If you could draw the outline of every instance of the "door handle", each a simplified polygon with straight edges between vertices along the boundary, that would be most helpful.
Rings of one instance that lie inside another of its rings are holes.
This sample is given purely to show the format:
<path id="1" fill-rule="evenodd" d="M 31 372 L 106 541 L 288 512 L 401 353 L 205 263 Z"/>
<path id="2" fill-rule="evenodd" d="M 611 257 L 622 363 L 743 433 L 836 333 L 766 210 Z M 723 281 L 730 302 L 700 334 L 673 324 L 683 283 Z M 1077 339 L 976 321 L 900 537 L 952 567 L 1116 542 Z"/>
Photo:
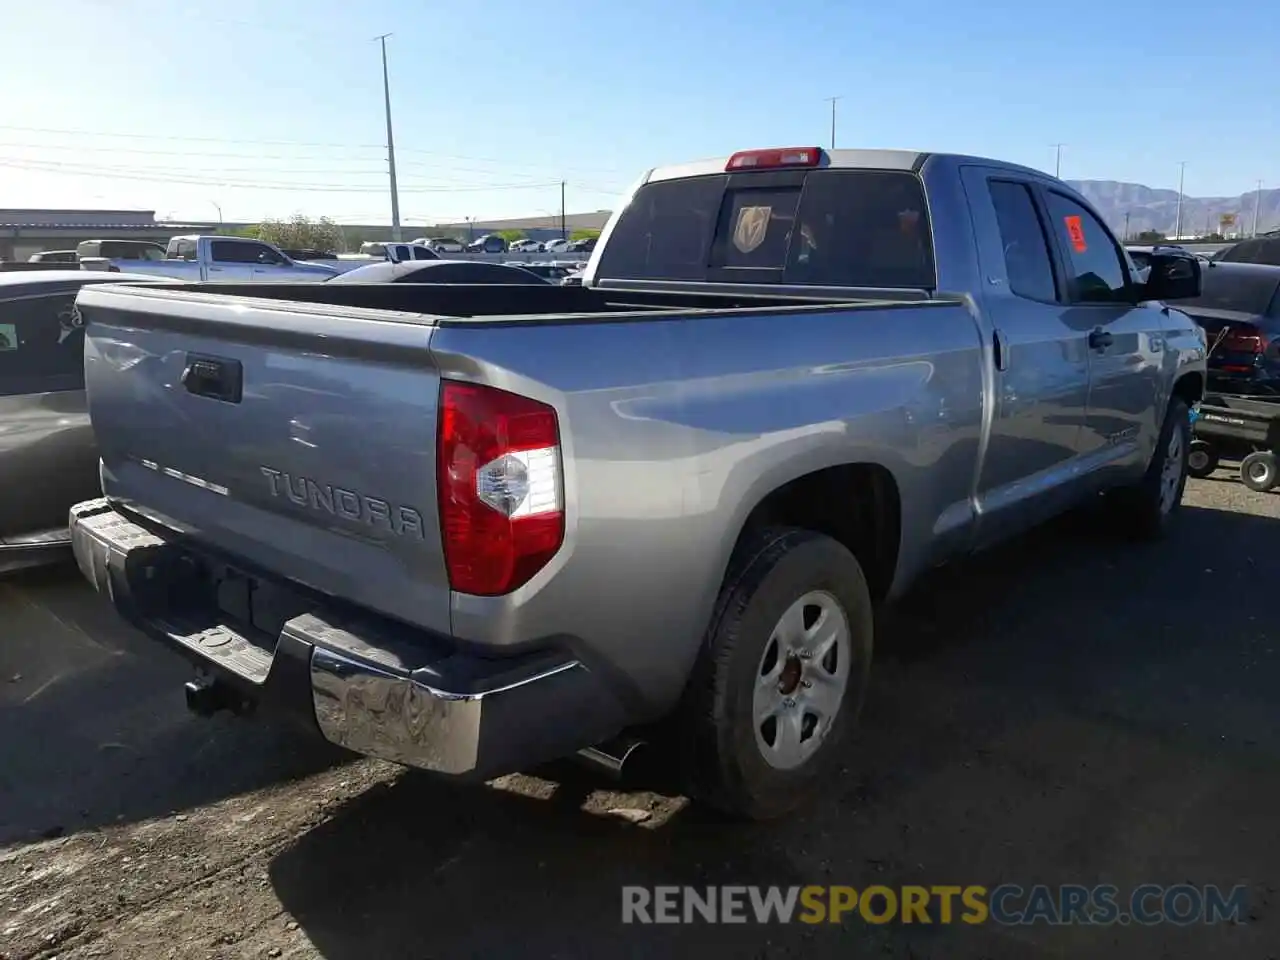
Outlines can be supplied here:
<path id="1" fill-rule="evenodd" d="M 1111 346 L 1113 339 L 1112 334 L 1100 328 L 1097 328 L 1089 334 L 1088 342 L 1090 349 L 1101 351 Z"/>

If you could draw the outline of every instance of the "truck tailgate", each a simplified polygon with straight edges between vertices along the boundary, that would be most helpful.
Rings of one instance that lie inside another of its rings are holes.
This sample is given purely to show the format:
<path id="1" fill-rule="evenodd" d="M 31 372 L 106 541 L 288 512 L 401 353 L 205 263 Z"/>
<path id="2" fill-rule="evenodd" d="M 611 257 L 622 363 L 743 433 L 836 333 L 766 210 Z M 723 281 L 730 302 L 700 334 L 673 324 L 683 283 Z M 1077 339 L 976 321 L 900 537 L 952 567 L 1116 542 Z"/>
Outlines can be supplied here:
<path id="1" fill-rule="evenodd" d="M 271 573 L 430 630 L 449 631 L 449 587 L 440 541 L 435 482 L 439 377 L 428 348 L 434 327 L 413 315 L 273 303 L 212 295 L 105 286 L 85 287 L 77 302 L 86 325 L 85 365 L 88 406 L 101 453 L 103 491 L 113 502 Z"/>

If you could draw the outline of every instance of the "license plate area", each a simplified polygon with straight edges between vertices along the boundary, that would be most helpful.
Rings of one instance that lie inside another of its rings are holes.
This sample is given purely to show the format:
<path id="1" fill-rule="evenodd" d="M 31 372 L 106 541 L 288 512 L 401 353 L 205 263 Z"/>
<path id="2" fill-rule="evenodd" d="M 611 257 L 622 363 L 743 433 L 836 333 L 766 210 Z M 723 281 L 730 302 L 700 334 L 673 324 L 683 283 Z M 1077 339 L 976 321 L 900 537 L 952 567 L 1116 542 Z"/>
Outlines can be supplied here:
<path id="1" fill-rule="evenodd" d="M 210 558 L 184 553 L 170 556 L 165 563 L 148 565 L 143 580 L 147 584 L 140 597 L 147 608 L 147 619 L 181 646 L 253 683 L 263 683 L 270 669 L 279 637 L 286 621 L 312 610 L 315 604 L 293 589 Z"/>

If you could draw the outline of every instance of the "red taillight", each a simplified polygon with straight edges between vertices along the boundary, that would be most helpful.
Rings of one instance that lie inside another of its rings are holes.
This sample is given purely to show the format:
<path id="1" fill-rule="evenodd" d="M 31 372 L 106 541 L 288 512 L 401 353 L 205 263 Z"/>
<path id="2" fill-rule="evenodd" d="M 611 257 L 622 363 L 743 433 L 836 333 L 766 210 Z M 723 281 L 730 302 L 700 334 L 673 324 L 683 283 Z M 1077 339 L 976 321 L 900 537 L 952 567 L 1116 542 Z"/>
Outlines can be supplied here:
<path id="1" fill-rule="evenodd" d="M 437 478 L 443 548 L 451 589 L 464 593 L 491 596 L 508 593 L 522 585 L 547 564 L 562 545 L 564 529 L 558 425 L 555 409 L 541 402 L 486 386 L 444 381 L 441 388 L 437 446 L 438 458 Z"/>
<path id="2" fill-rule="evenodd" d="M 737 152 L 731 156 L 725 168 L 726 172 L 789 167 L 815 167 L 821 162 L 822 150 L 818 147 L 793 147 L 787 148 L 746 150 Z"/>
<path id="3" fill-rule="evenodd" d="M 1232 330 L 1224 339 L 1222 346 L 1226 351 L 1261 354 L 1266 351 L 1268 344 L 1268 338 L 1254 327 L 1243 330 Z"/>

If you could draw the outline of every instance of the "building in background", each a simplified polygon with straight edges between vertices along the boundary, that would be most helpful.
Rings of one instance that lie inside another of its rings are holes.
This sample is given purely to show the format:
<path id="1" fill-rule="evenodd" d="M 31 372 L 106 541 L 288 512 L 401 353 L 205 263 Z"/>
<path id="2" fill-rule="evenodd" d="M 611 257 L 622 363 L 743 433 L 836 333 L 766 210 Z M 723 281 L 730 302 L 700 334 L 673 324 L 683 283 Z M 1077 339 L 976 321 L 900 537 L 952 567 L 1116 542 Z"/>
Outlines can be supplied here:
<path id="1" fill-rule="evenodd" d="M 421 228 L 421 234 L 414 225 L 405 225 L 406 236 L 446 237 L 473 239 L 482 235 L 511 230 L 523 232 L 530 239 L 544 241 L 559 238 L 562 232 L 561 216 L 556 215 L 508 219 L 484 220 L 465 220 L 461 222 L 437 224 Z M 563 219 L 563 230 L 566 236 L 580 230 L 602 230 L 611 215 L 611 211 L 601 210 L 588 213 L 566 214 Z"/>
<path id="2" fill-rule="evenodd" d="M 164 243 L 175 234 L 216 232 L 218 225 L 207 223 L 173 223 L 156 220 L 154 211 L 65 209 L 0 209 L 0 260 L 25 261 L 33 254 L 41 251 L 74 249 L 80 241 L 104 239 L 148 240 Z"/>

